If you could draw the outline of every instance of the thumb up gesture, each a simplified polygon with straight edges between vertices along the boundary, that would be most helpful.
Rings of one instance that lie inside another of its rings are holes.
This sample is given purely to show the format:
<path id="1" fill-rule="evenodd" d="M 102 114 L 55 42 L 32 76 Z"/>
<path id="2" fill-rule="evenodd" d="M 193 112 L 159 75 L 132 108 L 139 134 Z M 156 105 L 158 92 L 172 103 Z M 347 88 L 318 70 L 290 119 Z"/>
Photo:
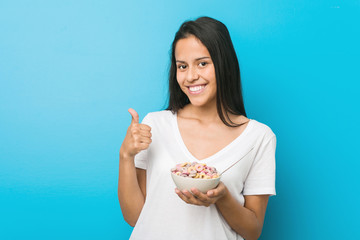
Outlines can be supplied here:
<path id="1" fill-rule="evenodd" d="M 147 125 L 139 123 L 139 116 L 137 112 L 133 109 L 131 108 L 128 110 L 132 117 L 132 120 L 130 126 L 129 126 L 124 140 L 120 149 L 120 155 L 121 155 L 127 158 L 134 158 L 136 154 L 137 154 L 142 150 L 144 150 L 148 148 L 152 140 L 151 139 L 152 134 L 151 133 L 151 127 Z"/>

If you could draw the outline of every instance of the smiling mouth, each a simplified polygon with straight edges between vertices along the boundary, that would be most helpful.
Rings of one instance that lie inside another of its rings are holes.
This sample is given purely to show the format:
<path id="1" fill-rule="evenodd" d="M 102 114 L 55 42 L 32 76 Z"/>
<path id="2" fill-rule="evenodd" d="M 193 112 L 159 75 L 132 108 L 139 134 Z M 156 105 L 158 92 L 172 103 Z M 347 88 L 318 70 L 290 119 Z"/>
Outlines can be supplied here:
<path id="1" fill-rule="evenodd" d="M 189 89 L 189 93 L 192 94 L 198 94 L 204 91 L 206 84 L 202 85 L 190 86 L 187 88 Z"/>

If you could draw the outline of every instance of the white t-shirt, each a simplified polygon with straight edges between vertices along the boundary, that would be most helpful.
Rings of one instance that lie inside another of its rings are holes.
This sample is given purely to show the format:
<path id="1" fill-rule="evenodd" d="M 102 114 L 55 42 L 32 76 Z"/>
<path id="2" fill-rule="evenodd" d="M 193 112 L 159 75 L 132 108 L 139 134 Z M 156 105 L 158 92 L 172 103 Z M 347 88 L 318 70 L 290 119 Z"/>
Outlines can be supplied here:
<path id="1" fill-rule="evenodd" d="M 149 125 L 152 129 L 152 142 L 147 150 L 141 151 L 135 158 L 135 167 L 147 170 L 146 185 L 146 200 L 141 213 L 130 238 L 134 240 L 155 240 L 170 239 L 174 240 L 197 239 L 219 240 L 224 239 L 244 239 L 232 230 L 214 204 L 208 207 L 187 204 L 175 194 L 175 185 L 171 177 L 171 170 L 177 163 L 199 161 L 187 149 L 180 134 L 177 122 L 177 115 L 167 110 L 150 113 L 144 118 L 143 123 Z M 215 168 L 221 172 L 246 154 L 253 147 L 251 152 L 221 177 L 221 181 L 225 184 L 232 195 L 238 202 L 244 205 L 244 195 L 260 195 L 264 194 L 275 195 L 275 159 L 276 137 L 269 127 L 255 120 L 250 120 L 244 131 L 239 136 L 223 149 L 211 156 L 200 161 Z"/>

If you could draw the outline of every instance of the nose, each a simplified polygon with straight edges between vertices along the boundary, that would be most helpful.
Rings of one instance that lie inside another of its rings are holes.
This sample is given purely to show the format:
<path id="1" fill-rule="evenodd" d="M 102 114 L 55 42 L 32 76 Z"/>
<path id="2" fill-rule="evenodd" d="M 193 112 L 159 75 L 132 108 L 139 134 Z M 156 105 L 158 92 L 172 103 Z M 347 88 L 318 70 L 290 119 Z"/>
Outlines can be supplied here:
<path id="1" fill-rule="evenodd" d="M 189 67 L 189 69 L 187 73 L 187 80 L 188 82 L 192 82 L 197 80 L 199 79 L 199 75 L 196 68 L 194 67 Z"/>

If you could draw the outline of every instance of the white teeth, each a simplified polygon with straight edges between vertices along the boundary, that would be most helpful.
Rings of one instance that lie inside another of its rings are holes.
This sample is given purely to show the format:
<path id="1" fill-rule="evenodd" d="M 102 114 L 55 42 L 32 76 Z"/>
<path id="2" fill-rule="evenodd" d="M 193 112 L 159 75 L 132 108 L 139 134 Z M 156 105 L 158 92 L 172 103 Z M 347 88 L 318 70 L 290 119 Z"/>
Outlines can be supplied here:
<path id="1" fill-rule="evenodd" d="M 189 87 L 189 90 L 193 92 L 198 91 L 204 88 L 205 86 L 206 85 L 203 85 L 199 86 Z"/>

